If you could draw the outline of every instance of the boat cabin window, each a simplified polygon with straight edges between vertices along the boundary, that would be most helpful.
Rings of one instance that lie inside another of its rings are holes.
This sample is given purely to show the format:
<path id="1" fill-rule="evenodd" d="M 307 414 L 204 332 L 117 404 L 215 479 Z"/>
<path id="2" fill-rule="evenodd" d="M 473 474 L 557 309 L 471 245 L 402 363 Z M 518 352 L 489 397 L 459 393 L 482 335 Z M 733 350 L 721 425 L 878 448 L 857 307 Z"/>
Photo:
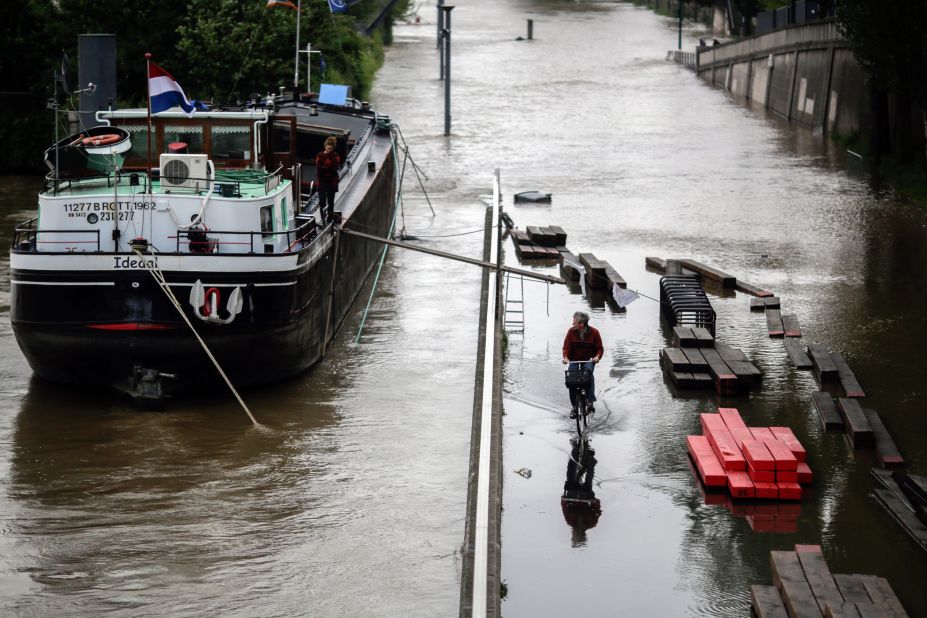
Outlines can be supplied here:
<path id="1" fill-rule="evenodd" d="M 131 148 L 126 154 L 126 159 L 133 160 L 145 160 L 148 152 L 148 129 L 147 125 L 123 125 L 122 127 L 130 132 Z"/>
<path id="2" fill-rule="evenodd" d="M 273 203 L 260 208 L 260 221 L 261 231 L 264 235 L 263 238 L 263 242 L 271 242 L 274 238 L 273 234 L 274 228 Z"/>
<path id="3" fill-rule="evenodd" d="M 246 160 L 251 158 L 251 127 L 247 125 L 230 125 L 226 126 L 214 126 L 210 127 L 211 137 L 211 158 L 218 164 L 224 161 L 233 160 Z"/>
<path id="4" fill-rule="evenodd" d="M 164 127 L 163 144 L 162 152 L 174 152 L 171 148 L 171 144 L 185 144 L 185 152 L 192 154 L 204 153 L 203 126 L 187 125 L 168 125 Z"/>

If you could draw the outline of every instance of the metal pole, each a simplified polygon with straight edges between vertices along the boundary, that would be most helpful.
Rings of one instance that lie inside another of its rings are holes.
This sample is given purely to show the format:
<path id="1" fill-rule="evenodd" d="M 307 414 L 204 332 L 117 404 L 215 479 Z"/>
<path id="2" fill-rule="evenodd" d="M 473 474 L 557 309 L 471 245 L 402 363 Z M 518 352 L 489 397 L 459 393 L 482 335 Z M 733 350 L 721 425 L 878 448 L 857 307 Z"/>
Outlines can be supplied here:
<path id="1" fill-rule="evenodd" d="M 527 39 L 529 40 L 533 40 L 533 19 L 528 19 L 527 22 Z"/>
<path id="2" fill-rule="evenodd" d="M 455 6 L 442 6 L 444 13 L 444 39 L 446 49 L 445 54 L 445 69 L 444 73 L 445 83 L 445 110 L 444 135 L 450 135 L 451 117 L 451 112 L 450 108 L 451 98 L 451 12 Z"/>
<path id="3" fill-rule="evenodd" d="M 295 54 L 294 84 L 294 100 L 296 97 L 296 93 L 298 92 L 299 58 L 300 25 L 301 9 L 301 0 L 297 0 L 297 20 Z"/>
<path id="4" fill-rule="evenodd" d="M 437 6 L 438 8 L 438 32 L 437 45 L 439 49 L 439 79 L 444 81 L 445 61 L 444 23 L 444 13 L 443 9 L 444 5 L 444 0 L 438 0 Z"/>
<path id="5" fill-rule="evenodd" d="M 678 5 L 678 50 L 682 50 L 682 37 L 683 15 L 683 8 L 682 0 L 679 0 Z"/>
<path id="6" fill-rule="evenodd" d="M 567 283 L 561 278 L 542 274 L 531 271 L 508 267 L 463 256 L 392 240 L 368 234 L 347 228 L 341 228 L 339 233 L 347 235 L 374 241 L 385 244 L 462 262 L 502 272 L 506 272 L 544 281 L 550 283 L 562 284 Z"/>

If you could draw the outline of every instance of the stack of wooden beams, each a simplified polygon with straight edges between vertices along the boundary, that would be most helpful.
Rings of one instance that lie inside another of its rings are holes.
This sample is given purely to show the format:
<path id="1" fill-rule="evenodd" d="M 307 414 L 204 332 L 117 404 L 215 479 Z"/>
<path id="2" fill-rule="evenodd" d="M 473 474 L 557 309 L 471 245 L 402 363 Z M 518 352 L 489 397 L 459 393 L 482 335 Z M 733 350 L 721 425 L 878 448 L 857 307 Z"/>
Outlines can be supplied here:
<path id="1" fill-rule="evenodd" d="M 767 330 L 769 337 L 777 338 L 781 337 L 792 338 L 800 338 L 802 335 L 798 319 L 795 314 L 783 314 L 781 311 L 781 305 L 779 297 L 773 296 L 750 299 L 750 311 L 761 312 L 765 312 L 767 324 Z"/>
<path id="2" fill-rule="evenodd" d="M 902 527 L 923 549 L 927 550 L 927 477 L 904 473 L 899 471 L 891 472 L 879 470 L 872 470 L 872 474 L 880 486 L 872 491 L 876 499 L 895 519 Z"/>
<path id="3" fill-rule="evenodd" d="M 753 612 L 760 618 L 817 618 L 824 617 L 831 618 L 881 616 L 906 618 L 908 614 L 886 579 L 873 575 L 845 574 L 832 574 L 818 545 L 796 545 L 794 551 L 771 551 L 770 557 L 774 585 L 752 585 L 751 590 Z"/>
<path id="4" fill-rule="evenodd" d="M 736 408 L 719 408 L 719 414 L 700 414 L 703 435 L 687 435 L 688 450 L 703 483 L 708 487 L 726 487 L 732 497 L 789 500 L 800 500 L 802 495 L 802 485 L 812 483 L 812 472 L 806 460 L 806 451 L 788 427 L 747 427 Z"/>
<path id="5" fill-rule="evenodd" d="M 849 398 L 839 398 L 835 401 L 830 393 L 823 391 L 812 392 L 812 400 L 826 431 L 845 431 L 852 448 L 875 448 L 878 461 L 885 468 L 898 468 L 905 466 L 905 461 L 877 411 L 869 408 L 863 408 L 857 399 Z"/>
<path id="6" fill-rule="evenodd" d="M 714 387 L 718 394 L 727 396 L 743 392 L 760 383 L 763 374 L 747 357 L 742 351 L 714 340 L 707 328 L 676 326 L 673 330 L 673 347 L 664 348 L 660 354 L 661 364 L 674 384 L 680 389 Z"/>
<path id="7" fill-rule="evenodd" d="M 559 240 L 559 236 L 549 228 L 538 228 L 530 225 L 527 231 L 512 229 L 509 233 L 513 241 L 516 254 L 519 259 L 561 259 L 560 252 L 555 248 L 557 244 L 550 244 Z M 556 228 L 562 235 L 564 245 L 566 236 L 560 228 Z M 536 234 L 531 234 L 533 229 Z M 539 230 L 544 230 L 543 235 Z"/>

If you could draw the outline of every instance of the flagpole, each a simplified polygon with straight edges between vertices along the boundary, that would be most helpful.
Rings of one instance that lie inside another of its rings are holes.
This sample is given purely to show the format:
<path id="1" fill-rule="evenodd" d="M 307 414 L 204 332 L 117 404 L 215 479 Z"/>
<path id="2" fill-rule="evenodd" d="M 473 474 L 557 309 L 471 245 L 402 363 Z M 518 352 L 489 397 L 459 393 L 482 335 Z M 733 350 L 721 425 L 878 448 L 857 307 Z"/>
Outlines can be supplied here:
<path id="1" fill-rule="evenodd" d="M 301 0 L 297 0 L 297 19 L 295 65 L 294 80 L 294 101 L 298 98 L 299 61 L 300 22 L 301 16 Z"/>
<path id="2" fill-rule="evenodd" d="M 147 165 L 146 175 L 148 186 L 148 193 L 152 194 L 152 176 L 151 153 L 152 128 L 151 109 L 150 76 L 150 63 L 151 53 L 145 53 L 146 63 L 146 80 L 148 96 L 147 97 Z"/>

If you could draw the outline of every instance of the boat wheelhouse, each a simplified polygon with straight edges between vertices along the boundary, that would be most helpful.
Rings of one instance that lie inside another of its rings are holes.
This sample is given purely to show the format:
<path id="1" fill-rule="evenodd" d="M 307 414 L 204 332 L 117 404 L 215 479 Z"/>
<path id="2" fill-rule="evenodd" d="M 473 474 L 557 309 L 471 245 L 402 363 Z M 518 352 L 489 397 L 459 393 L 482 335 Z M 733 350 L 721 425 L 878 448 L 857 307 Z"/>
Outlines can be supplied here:
<path id="1" fill-rule="evenodd" d="M 167 394 L 214 383 L 216 372 L 179 312 L 183 312 L 236 385 L 262 383 L 302 372 L 321 358 L 382 250 L 377 242 L 339 235 L 339 225 L 386 237 L 395 218 L 395 180 L 390 123 L 361 104 L 327 105 L 312 101 L 283 101 L 269 97 L 264 104 L 202 112 L 190 118 L 177 110 L 156 115 L 149 130 L 147 110 L 120 110 L 97 113 L 102 125 L 56 143 L 45 155 L 50 172 L 38 197 L 38 216 L 16 227 L 11 254 L 11 320 L 19 345 L 36 373 L 53 381 L 112 386 L 131 392 Z M 335 136 L 344 162 L 336 204 L 336 223 L 320 221 L 314 189 L 314 156 L 328 136 Z"/>

